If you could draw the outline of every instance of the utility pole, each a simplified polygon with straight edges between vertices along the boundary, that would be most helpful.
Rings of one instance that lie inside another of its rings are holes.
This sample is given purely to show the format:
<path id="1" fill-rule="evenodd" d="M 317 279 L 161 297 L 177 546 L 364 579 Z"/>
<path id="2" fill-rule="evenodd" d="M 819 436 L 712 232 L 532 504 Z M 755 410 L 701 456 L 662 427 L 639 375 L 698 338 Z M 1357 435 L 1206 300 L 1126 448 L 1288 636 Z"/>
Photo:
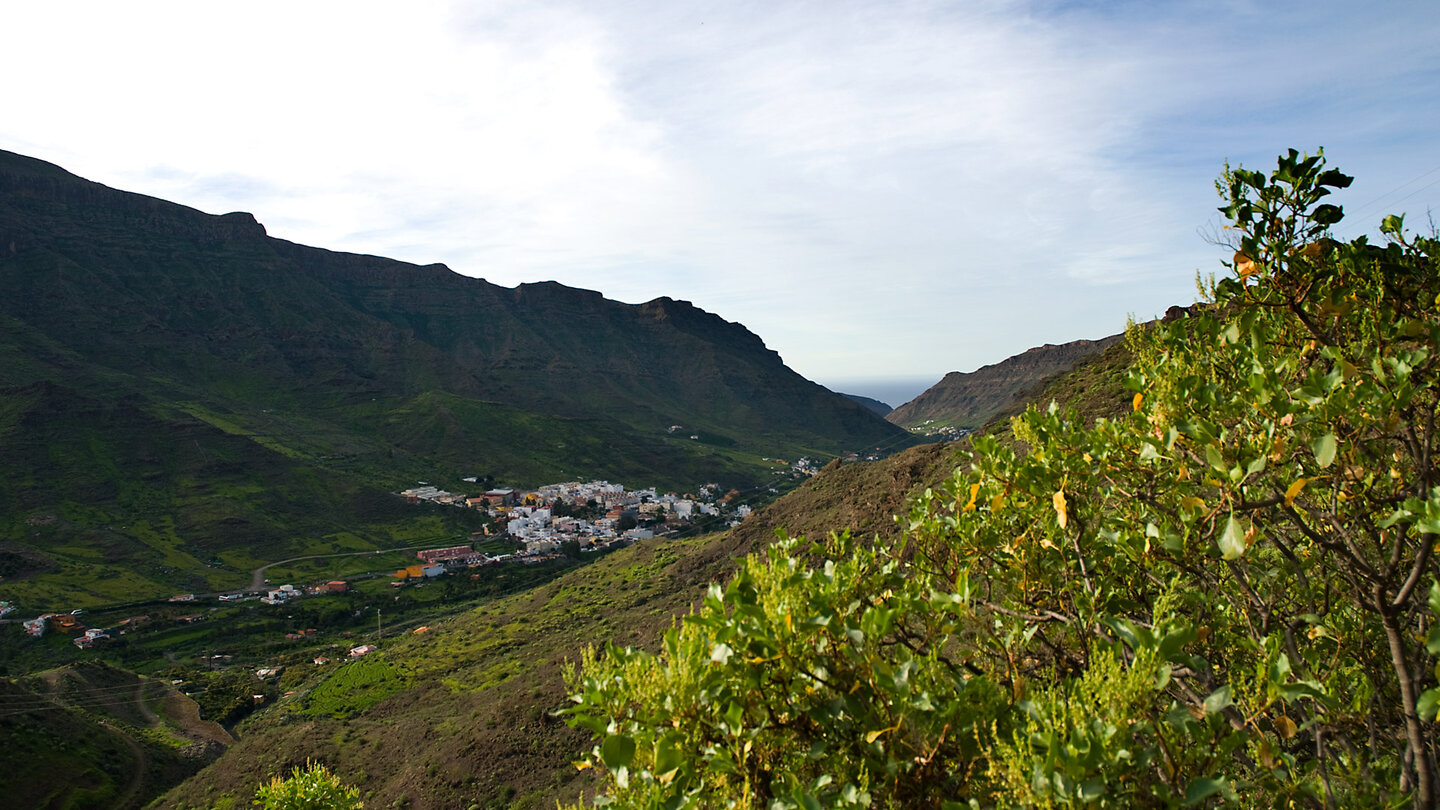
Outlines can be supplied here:
<path id="1" fill-rule="evenodd" d="M 382 613 L 381 609 L 377 608 L 377 641 L 382 638 L 381 623 L 381 619 Z"/>

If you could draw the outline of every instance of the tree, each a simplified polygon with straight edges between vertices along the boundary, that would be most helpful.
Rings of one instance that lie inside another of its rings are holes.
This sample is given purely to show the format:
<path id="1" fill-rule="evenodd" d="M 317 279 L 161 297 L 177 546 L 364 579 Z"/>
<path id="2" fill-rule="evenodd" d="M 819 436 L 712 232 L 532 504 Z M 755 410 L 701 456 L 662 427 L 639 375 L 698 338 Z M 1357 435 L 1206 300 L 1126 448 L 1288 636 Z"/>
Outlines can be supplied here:
<path id="1" fill-rule="evenodd" d="M 268 810 L 353 810 L 363 807 L 358 789 L 345 785 L 321 763 L 307 761 L 305 769 L 295 766 L 289 778 L 273 777 L 271 781 L 258 789 L 253 804 Z"/>
<path id="2" fill-rule="evenodd" d="M 906 807 L 1095 805 L 1436 806 L 1440 567 L 1434 553 L 1440 522 L 1440 485 L 1432 452 L 1440 391 L 1440 276 L 1432 263 L 1436 240 L 1406 235 L 1398 217 L 1384 219 L 1384 245 L 1329 238 L 1342 210 L 1321 200 L 1351 179 L 1291 150 L 1270 174 L 1228 168 L 1219 183 L 1239 246 L 1226 278 L 1204 286 L 1206 301 L 1191 316 L 1130 329 L 1132 413 L 1089 425 L 1057 407 L 1030 410 L 1014 422 L 1018 448 L 980 437 L 951 480 L 916 499 L 903 545 L 870 550 L 842 535 L 817 550 L 786 540 L 743 565 L 735 580 L 667 636 L 660 656 L 611 648 L 572 674 L 570 719 L 600 736 L 588 763 L 608 767 L 612 797 L 623 806 L 792 806 L 893 804 Z"/>

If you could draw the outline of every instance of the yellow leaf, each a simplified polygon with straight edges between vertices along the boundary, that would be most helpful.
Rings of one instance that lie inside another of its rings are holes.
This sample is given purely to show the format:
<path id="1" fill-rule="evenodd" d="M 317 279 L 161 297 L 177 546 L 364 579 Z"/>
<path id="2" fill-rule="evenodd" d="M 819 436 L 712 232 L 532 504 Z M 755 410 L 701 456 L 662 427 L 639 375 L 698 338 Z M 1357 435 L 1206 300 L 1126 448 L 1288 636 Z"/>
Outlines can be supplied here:
<path id="1" fill-rule="evenodd" d="M 1281 716 L 1275 720 L 1276 731 L 1285 739 L 1289 739 L 1295 736 L 1297 728 L 1296 724 L 1287 716 Z"/>
<path id="2" fill-rule="evenodd" d="M 979 483 L 975 483 L 970 486 L 970 494 L 968 503 L 965 506 L 962 511 L 967 512 L 973 511 L 976 507 L 976 499 L 981 485 Z"/>
<path id="3" fill-rule="evenodd" d="M 865 739 L 867 744 L 872 743 L 886 732 L 889 729 L 882 729 L 878 730 L 872 730 L 866 734 Z"/>
<path id="4" fill-rule="evenodd" d="M 592 763 L 585 761 L 573 761 L 572 764 L 579 772 L 593 767 Z"/>
<path id="5" fill-rule="evenodd" d="M 1235 252 L 1234 258 L 1235 269 L 1242 280 L 1257 274 L 1259 269 L 1254 260 L 1243 252 Z"/>
<path id="6" fill-rule="evenodd" d="M 1304 487 L 1308 484 L 1309 480 L 1302 477 L 1293 482 L 1286 490 L 1284 498 L 1284 506 L 1288 508 L 1292 506 L 1294 501 Z"/>
<path id="7" fill-rule="evenodd" d="M 1190 474 L 1187 467 L 1182 464 L 1179 468 L 1177 475 L 1178 480 L 1182 481 L 1186 481 L 1190 479 Z"/>
<path id="8" fill-rule="evenodd" d="M 1054 494 L 1052 501 L 1059 525 L 1062 529 L 1066 528 L 1068 523 L 1067 502 L 1063 490 L 1057 490 Z"/>
<path id="9" fill-rule="evenodd" d="M 1144 397 L 1142 392 L 1137 392 L 1132 399 L 1132 410 L 1137 411 L 1141 409 Z"/>
<path id="10" fill-rule="evenodd" d="M 1180 507 L 1191 510 L 1204 510 L 1206 506 L 1205 502 L 1201 498 L 1194 496 L 1187 496 L 1181 500 Z"/>
<path id="11" fill-rule="evenodd" d="M 991 499 L 989 507 L 992 512 L 997 511 L 1004 506 L 1005 500 L 1004 493 L 998 494 Z"/>

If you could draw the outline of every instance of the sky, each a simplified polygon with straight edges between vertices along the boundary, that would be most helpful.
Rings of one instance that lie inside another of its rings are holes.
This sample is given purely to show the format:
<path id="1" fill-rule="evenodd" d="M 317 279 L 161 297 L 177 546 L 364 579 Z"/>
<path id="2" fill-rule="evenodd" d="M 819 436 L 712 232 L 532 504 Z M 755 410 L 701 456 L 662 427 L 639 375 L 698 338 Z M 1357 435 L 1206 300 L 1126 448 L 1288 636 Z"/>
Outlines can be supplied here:
<path id="1" fill-rule="evenodd" d="M 1408 212 L 1411 227 L 1427 231 L 1440 191 L 1440 2 L 1050 0 L 749 2 L 583 0 L 212 2 L 6 3 L 0 52 L 0 148 L 48 160 L 89 179 L 213 212 L 251 211 L 273 235 L 293 242 L 430 264 L 506 286 L 549 279 L 634 304 L 669 295 L 745 325 L 799 373 L 826 386 L 899 405 L 950 371 L 969 371 L 1041 344 L 1102 337 L 1196 299 L 1195 275 L 1224 272 L 1214 180 L 1227 163 L 1266 170 L 1285 149 L 1325 150 L 1329 164 L 1357 177 L 1335 200 L 1347 208 L 1339 235 L 1375 234 L 1384 214 Z"/>

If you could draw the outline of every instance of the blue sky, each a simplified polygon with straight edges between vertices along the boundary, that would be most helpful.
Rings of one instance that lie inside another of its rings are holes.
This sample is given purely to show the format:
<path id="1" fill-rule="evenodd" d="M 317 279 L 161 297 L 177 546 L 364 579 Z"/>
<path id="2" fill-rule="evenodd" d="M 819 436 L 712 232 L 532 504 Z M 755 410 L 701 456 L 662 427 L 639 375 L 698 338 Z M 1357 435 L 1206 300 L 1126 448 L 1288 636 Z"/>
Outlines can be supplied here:
<path id="1" fill-rule="evenodd" d="M 75 2 L 7 6 L 0 73 L 8 78 L 0 147 L 49 160 L 90 179 L 220 213 L 249 210 L 276 236 L 312 245 L 447 266 L 504 286 L 551 279 L 633 303 L 667 294 L 747 325 L 802 375 L 842 390 L 898 399 L 953 370 L 968 371 L 1040 344 L 1103 336 L 1195 298 L 1195 273 L 1219 271 L 1225 253 L 1199 235 L 1219 225 L 1212 182 L 1226 161 L 1267 169 L 1285 148 L 1325 148 L 1331 164 L 1358 178 L 1338 199 L 1350 213 L 1342 233 L 1374 232 L 1381 215 L 1405 211 L 1419 227 L 1440 196 L 1440 4 L 1432 2 L 864 2 L 379 2 Z"/>

